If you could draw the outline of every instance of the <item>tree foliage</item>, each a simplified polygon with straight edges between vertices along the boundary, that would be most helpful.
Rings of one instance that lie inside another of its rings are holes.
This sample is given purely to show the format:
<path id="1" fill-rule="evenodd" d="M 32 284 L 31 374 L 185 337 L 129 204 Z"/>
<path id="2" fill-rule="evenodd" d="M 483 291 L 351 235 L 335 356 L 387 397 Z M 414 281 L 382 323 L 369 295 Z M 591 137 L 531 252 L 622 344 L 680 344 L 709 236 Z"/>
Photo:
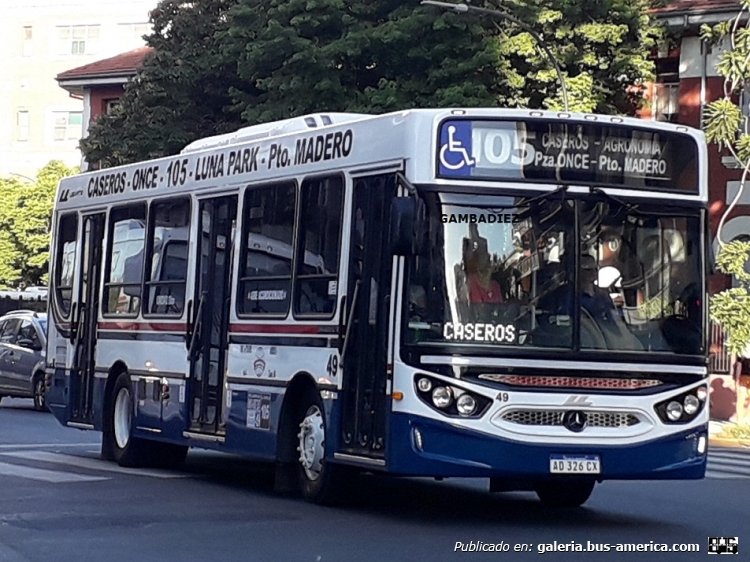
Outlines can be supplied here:
<path id="1" fill-rule="evenodd" d="M 488 7 L 502 7 L 534 29 L 548 45 L 562 69 L 572 110 L 603 113 L 632 113 L 641 101 L 645 83 L 652 77 L 654 68 L 651 54 L 662 33 L 650 15 L 650 8 L 656 4 L 653 0 L 509 0 L 498 3 L 488 3 Z M 562 108 L 558 78 L 546 56 L 538 47 L 529 33 L 511 24 L 502 24 L 498 36 L 505 88 L 509 93 L 507 104 L 556 109 Z"/>
<path id="2" fill-rule="evenodd" d="M 718 145 L 719 149 L 728 150 L 740 165 L 743 171 L 737 196 L 724 212 L 718 225 L 718 238 L 720 246 L 716 261 L 717 268 L 722 272 L 734 277 L 738 286 L 720 292 L 711 298 L 711 317 L 727 332 L 727 346 L 730 352 L 737 355 L 744 353 L 750 344 L 750 276 L 745 269 L 750 257 L 750 243 L 741 241 L 725 242 L 722 237 L 723 224 L 744 190 L 750 169 L 750 130 L 747 117 L 737 103 L 738 93 L 748 86 L 750 79 L 750 0 L 741 0 L 741 8 L 734 19 L 712 26 L 703 26 L 701 33 L 702 39 L 722 48 L 716 68 L 720 75 L 724 77 L 724 96 L 708 104 L 704 113 L 705 121 L 703 125 L 708 140 Z"/>
<path id="3" fill-rule="evenodd" d="M 125 92 L 119 111 L 98 120 L 81 146 L 88 160 L 107 166 L 174 153 L 190 141 L 246 125 L 320 111 L 345 111 L 377 113 L 413 107 L 486 106 L 561 108 L 559 79 L 548 59 L 530 34 L 506 19 L 448 12 L 410 0 L 197 0 L 193 2 L 162 0 L 151 16 L 155 31 L 147 38 L 154 51 Z M 537 31 L 561 64 L 573 110 L 630 113 L 640 99 L 639 87 L 650 78 L 654 64 L 648 59 L 658 33 L 647 10 L 654 0 L 510 0 L 484 6 L 512 14 Z"/>
<path id="4" fill-rule="evenodd" d="M 134 79 L 126 85 L 124 94 L 114 112 L 100 117 L 92 126 L 87 137 L 81 141 L 81 149 L 89 162 L 106 167 L 176 153 L 191 141 L 203 136 L 235 130 L 239 124 L 239 118 L 227 111 L 232 101 L 228 93 L 238 80 L 236 73 L 236 62 L 222 56 L 221 33 L 227 29 L 226 12 L 237 0 L 199 0 L 192 2 L 177 0 L 162 0 L 151 14 L 152 32 L 147 38 L 147 44 L 153 49 Z"/>
<path id="5" fill-rule="evenodd" d="M 28 285 L 44 284 L 48 269 L 48 260 L 50 223 L 55 193 L 59 180 L 77 171 L 58 161 L 52 161 L 39 171 L 35 182 L 22 182 L 15 179 L 0 178 L 0 188 L 4 194 L 0 202 L 0 284 L 15 286 L 22 282 Z"/>

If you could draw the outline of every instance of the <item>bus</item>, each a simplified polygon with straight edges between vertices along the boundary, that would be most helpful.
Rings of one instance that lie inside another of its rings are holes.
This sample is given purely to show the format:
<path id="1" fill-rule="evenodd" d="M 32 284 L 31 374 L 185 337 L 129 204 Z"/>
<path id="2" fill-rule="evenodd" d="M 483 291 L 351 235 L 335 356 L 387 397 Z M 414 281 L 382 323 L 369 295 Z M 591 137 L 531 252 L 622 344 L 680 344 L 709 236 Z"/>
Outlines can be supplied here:
<path id="1" fill-rule="evenodd" d="M 707 449 L 707 150 L 702 132 L 679 125 L 603 115 L 511 109 L 412 109 L 383 115 L 317 114 L 256 126 L 194 142 L 174 156 L 67 177 L 60 182 L 54 209 L 50 275 L 47 401 L 56 418 L 67 427 L 102 431 L 102 457 L 126 466 L 181 463 L 190 447 L 213 449 L 273 463 L 277 490 L 297 491 L 312 502 L 331 502 L 358 471 L 405 476 L 488 478 L 490 491 L 531 490 L 548 506 L 577 506 L 586 502 L 596 484 L 609 479 L 700 479 L 705 473 Z"/>

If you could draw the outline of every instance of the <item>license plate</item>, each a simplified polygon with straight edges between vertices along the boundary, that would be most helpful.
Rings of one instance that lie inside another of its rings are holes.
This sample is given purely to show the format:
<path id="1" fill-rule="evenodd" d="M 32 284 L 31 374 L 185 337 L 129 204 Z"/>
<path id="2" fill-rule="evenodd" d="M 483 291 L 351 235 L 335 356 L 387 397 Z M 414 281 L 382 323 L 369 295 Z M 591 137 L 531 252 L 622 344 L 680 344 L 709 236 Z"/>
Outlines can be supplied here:
<path id="1" fill-rule="evenodd" d="M 550 455 L 550 473 L 557 474 L 598 474 L 601 472 L 600 459 L 598 455 Z"/>

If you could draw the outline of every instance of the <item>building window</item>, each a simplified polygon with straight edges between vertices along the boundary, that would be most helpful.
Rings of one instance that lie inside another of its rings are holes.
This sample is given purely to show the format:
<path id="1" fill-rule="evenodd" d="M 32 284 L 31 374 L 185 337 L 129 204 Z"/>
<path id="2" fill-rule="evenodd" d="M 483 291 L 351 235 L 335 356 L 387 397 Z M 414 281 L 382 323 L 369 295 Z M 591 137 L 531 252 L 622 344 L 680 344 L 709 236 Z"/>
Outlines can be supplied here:
<path id="1" fill-rule="evenodd" d="M 656 83 L 654 91 L 654 120 L 661 121 L 676 122 L 679 114 L 679 83 Z"/>
<path id="2" fill-rule="evenodd" d="M 32 26 L 24 26 L 22 34 L 22 56 L 27 57 L 32 56 L 33 51 L 32 48 Z"/>
<path id="3" fill-rule="evenodd" d="M 95 54 L 98 46 L 100 25 L 76 25 L 74 26 L 61 26 L 57 27 L 58 44 L 58 55 L 74 55 Z"/>
<path id="4" fill-rule="evenodd" d="M 54 134 L 53 139 L 56 141 L 77 140 L 81 138 L 83 133 L 82 128 L 82 112 L 53 112 L 54 124 Z"/>
<path id="5" fill-rule="evenodd" d="M 18 110 L 16 116 L 16 121 L 17 141 L 29 141 L 30 123 L 29 112 L 26 110 Z"/>
<path id="6" fill-rule="evenodd" d="M 113 113 L 120 105 L 120 100 L 117 98 L 110 99 L 105 99 L 103 102 L 104 108 L 104 113 L 107 114 Z"/>
<path id="7" fill-rule="evenodd" d="M 147 22 L 143 23 L 126 23 L 118 24 L 118 34 L 123 45 L 140 45 L 144 44 L 144 36 L 151 34 L 152 30 L 151 24 Z"/>

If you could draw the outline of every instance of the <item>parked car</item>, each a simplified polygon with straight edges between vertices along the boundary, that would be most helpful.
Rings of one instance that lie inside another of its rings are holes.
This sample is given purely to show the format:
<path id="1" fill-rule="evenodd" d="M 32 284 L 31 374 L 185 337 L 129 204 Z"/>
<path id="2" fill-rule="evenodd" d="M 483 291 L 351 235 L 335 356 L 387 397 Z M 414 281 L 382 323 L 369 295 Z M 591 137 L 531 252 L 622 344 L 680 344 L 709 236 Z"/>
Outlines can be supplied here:
<path id="1" fill-rule="evenodd" d="M 19 397 L 30 397 L 34 399 L 34 409 L 39 410 L 46 410 L 45 389 L 45 357 L 47 326 L 47 314 L 28 310 L 17 310 L 0 317 L 0 401 L 4 396 Z"/>

